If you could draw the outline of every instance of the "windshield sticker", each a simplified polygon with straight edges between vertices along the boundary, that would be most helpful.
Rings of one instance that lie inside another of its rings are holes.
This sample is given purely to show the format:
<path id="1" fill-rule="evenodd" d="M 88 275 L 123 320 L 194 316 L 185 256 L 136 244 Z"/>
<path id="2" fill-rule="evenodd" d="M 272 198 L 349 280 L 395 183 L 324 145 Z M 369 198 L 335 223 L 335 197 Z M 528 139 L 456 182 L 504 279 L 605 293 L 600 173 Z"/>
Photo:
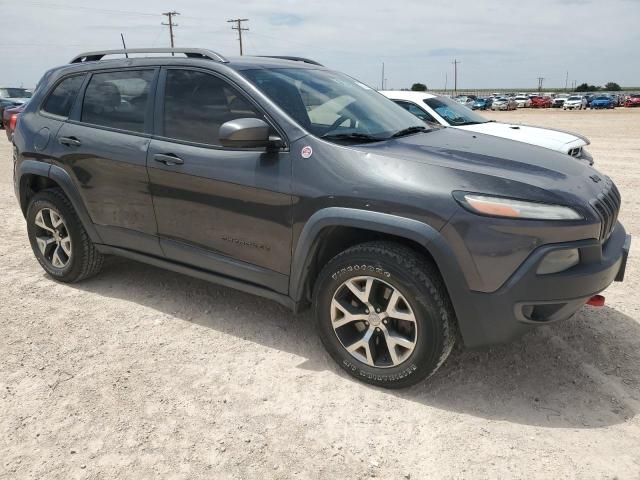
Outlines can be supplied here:
<path id="1" fill-rule="evenodd" d="M 301 151 L 301 156 L 306 159 L 310 158 L 312 156 L 313 150 L 312 152 L 312 147 L 307 145 L 308 146 L 304 146 Z"/>

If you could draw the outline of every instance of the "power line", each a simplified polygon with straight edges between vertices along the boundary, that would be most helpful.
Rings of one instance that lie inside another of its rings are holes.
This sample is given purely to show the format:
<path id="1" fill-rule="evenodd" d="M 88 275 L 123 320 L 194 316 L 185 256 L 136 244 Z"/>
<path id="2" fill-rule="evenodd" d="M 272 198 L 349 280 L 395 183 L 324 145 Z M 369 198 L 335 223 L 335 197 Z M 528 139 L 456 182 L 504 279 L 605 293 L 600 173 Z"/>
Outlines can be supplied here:
<path id="1" fill-rule="evenodd" d="M 543 81 L 546 79 L 543 77 L 538 77 L 538 92 L 541 93 L 542 91 Z"/>
<path id="2" fill-rule="evenodd" d="M 451 63 L 454 65 L 454 90 L 456 96 L 457 94 L 457 67 L 461 62 L 456 59 Z"/>
<path id="3" fill-rule="evenodd" d="M 168 18 L 168 23 L 162 23 L 162 25 L 169 26 L 170 42 L 171 48 L 174 48 L 174 37 L 173 28 L 178 26 L 179 25 L 174 23 L 173 17 L 176 16 L 180 15 L 179 12 L 173 11 L 169 12 L 162 13 L 163 16 L 167 16 Z"/>
<path id="4" fill-rule="evenodd" d="M 243 31 L 247 31 L 250 29 L 242 27 L 242 22 L 249 21 L 249 19 L 243 19 L 237 18 L 239 19 L 231 19 L 226 22 L 229 23 L 234 23 L 237 25 L 230 28 L 238 31 L 238 35 L 240 54 L 242 57 L 243 53 L 242 33 Z"/>

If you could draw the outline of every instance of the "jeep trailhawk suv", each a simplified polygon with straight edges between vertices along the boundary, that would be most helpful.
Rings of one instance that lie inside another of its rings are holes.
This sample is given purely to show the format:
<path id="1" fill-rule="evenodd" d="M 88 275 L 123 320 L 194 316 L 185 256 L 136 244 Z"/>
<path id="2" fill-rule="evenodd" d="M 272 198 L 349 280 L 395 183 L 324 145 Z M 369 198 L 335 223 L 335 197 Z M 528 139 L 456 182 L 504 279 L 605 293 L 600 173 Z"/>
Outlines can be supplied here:
<path id="1" fill-rule="evenodd" d="M 470 347 L 508 341 L 537 325 L 568 318 L 597 293 L 623 276 L 630 239 L 617 219 L 621 198 L 612 180 L 580 161 L 547 149 L 458 129 L 425 126 L 418 118 L 359 81 L 306 59 L 247 57 L 229 59 L 209 50 L 189 49 L 128 50 L 138 58 L 103 59 L 125 51 L 88 52 L 45 74 L 20 118 L 14 138 L 15 188 L 35 256 L 51 278 L 72 283 L 98 273 L 105 254 L 119 255 L 271 298 L 297 311 L 312 305 L 323 344 L 343 369 L 366 382 L 389 387 L 408 386 L 432 374 L 447 357 L 458 335 Z"/>

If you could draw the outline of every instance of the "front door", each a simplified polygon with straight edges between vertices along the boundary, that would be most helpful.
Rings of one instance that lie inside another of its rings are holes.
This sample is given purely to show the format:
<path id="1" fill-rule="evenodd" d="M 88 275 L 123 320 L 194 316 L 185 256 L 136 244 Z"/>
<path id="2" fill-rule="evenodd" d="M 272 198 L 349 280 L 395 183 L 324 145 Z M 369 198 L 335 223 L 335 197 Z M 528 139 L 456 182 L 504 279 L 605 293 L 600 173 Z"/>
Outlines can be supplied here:
<path id="1" fill-rule="evenodd" d="M 150 142 L 147 163 L 162 249 L 168 258 L 264 286 L 286 294 L 291 256 L 291 233 L 290 156 L 288 152 L 267 152 L 263 149 L 230 149 L 221 146 L 218 137 L 219 126 L 230 120 L 249 117 L 265 118 L 256 106 L 226 80 L 206 71 L 168 68 L 162 72 L 158 91 L 157 136 Z"/>

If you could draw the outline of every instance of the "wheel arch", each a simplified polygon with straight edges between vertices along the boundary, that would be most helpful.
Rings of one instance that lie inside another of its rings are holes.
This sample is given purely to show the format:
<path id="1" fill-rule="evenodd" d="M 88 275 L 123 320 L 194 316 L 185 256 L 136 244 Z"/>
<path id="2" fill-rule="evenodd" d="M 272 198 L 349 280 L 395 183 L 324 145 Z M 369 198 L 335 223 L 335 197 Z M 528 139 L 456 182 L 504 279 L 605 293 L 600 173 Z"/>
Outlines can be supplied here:
<path id="1" fill-rule="evenodd" d="M 95 228 L 93 223 L 85 207 L 79 192 L 68 173 L 63 169 L 57 166 L 34 160 L 25 160 L 20 165 L 17 175 L 19 179 L 17 183 L 18 189 L 18 197 L 23 215 L 26 215 L 30 199 L 33 195 L 42 190 L 50 188 L 60 188 L 64 193 L 72 204 L 92 242 L 97 243 L 102 243 L 101 239 Z"/>
<path id="2" fill-rule="evenodd" d="M 323 265 L 339 252 L 356 244 L 372 240 L 386 239 L 407 245 L 432 260 L 440 273 L 449 293 L 457 282 L 466 282 L 451 250 L 438 230 L 420 221 L 384 213 L 348 208 L 330 207 L 317 212 L 309 218 L 299 237 L 292 260 L 289 295 L 297 302 L 305 303 L 309 300 L 315 279 Z"/>

